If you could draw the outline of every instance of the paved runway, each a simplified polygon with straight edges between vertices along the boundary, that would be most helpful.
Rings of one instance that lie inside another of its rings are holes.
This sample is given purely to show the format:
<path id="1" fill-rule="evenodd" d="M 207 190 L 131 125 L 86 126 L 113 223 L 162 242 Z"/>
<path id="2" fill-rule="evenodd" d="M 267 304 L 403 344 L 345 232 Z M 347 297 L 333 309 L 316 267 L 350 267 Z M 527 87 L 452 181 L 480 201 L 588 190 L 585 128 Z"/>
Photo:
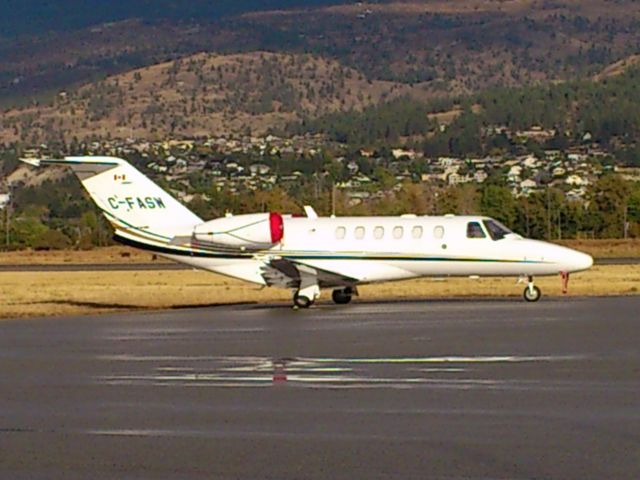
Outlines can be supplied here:
<path id="1" fill-rule="evenodd" d="M 357 479 L 640 479 L 640 297 L 551 300 L 530 304 L 512 300 L 446 301 L 350 305 L 346 307 L 323 305 L 305 312 L 283 307 L 231 307 L 85 317 L 0 322 L 0 478 L 88 478 Z"/>

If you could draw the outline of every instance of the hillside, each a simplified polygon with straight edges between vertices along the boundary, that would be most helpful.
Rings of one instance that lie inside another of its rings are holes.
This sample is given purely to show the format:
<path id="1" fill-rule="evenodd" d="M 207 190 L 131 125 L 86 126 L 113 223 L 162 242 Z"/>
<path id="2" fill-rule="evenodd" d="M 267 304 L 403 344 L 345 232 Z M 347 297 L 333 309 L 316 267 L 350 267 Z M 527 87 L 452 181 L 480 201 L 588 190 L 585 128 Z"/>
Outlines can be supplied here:
<path id="1" fill-rule="evenodd" d="M 73 31 L 95 25 L 126 20 L 134 18 L 149 21 L 156 19 L 165 19 L 175 21 L 182 21 L 200 18 L 216 19 L 251 11 L 298 8 L 337 4 L 346 0 L 236 0 L 232 2 L 213 2 L 209 0 L 192 0 L 185 2 L 174 0 L 128 0 L 124 2 L 116 2 L 109 0 L 58 0 L 54 2 L 44 2 L 40 0 L 5 0 L 2 5 L 10 14 L 0 15 L 0 38 L 22 37 L 44 32 L 56 32 Z"/>
<path id="2" fill-rule="evenodd" d="M 598 71 L 604 66 L 638 51 L 637 33 L 640 10 L 639 2 L 590 0 L 539 1 L 519 0 L 506 1 L 476 0 L 457 2 L 435 0 L 431 1 L 400 2 L 368 6 L 364 19 L 357 6 L 342 6 L 325 9 L 335 16 L 324 36 L 334 44 L 326 47 L 344 56 L 344 61 L 363 71 L 366 75 L 377 78 L 399 79 L 406 82 L 430 80 L 432 89 L 466 93 L 494 86 L 512 86 L 558 79 L 566 79 Z M 290 28 L 305 22 L 289 12 Z M 282 19 L 273 15 L 273 25 L 284 23 Z M 356 17 L 361 21 L 350 26 L 349 19 Z M 349 42 L 355 42 L 358 47 L 349 50 Z M 346 31 L 353 31 L 349 36 L 339 34 Z"/>
<path id="3" fill-rule="evenodd" d="M 314 118 L 333 111 L 357 109 L 408 93 L 419 98 L 466 95 L 496 87 L 510 87 L 616 75 L 633 64 L 639 53 L 640 2 L 628 0 L 469 0 L 453 2 L 442 0 L 414 0 L 362 3 L 317 0 L 300 9 L 301 2 L 281 0 L 262 4 L 241 2 L 235 16 L 196 15 L 198 1 L 189 8 L 190 15 L 173 15 L 172 10 L 140 18 L 129 15 L 114 16 L 115 22 L 90 25 L 0 39 L 0 105 L 4 105 L 2 140 L 38 141 L 44 138 L 97 135 L 155 137 L 168 134 L 182 134 L 262 132 L 302 117 Z"/>
<path id="4" fill-rule="evenodd" d="M 595 79 L 554 83 L 530 87 L 496 88 L 455 100 L 444 99 L 423 104 L 398 101 L 370 107 L 361 112 L 335 113 L 322 116 L 304 123 L 304 132 L 327 135 L 329 139 L 359 145 L 398 143 L 402 138 L 422 147 L 428 156 L 451 155 L 488 155 L 492 152 L 509 150 L 515 153 L 521 145 L 527 143 L 526 150 L 539 150 L 543 144 L 548 148 L 561 150 L 591 143 L 596 144 L 614 154 L 619 162 L 640 165 L 640 69 L 630 58 L 625 65 L 618 63 L 607 68 Z M 301 133 L 301 126 L 291 125 L 291 133 Z M 419 121 L 426 116 L 430 121 Z M 527 138 L 536 140 L 528 144 Z M 537 136 L 535 131 L 545 132 Z"/>
<path id="5" fill-rule="evenodd" d="M 61 138 L 114 137 L 136 136 L 150 138 L 163 138 L 169 135 L 201 136 L 234 132 L 264 134 L 268 129 L 284 127 L 286 123 L 308 116 L 314 117 L 341 110 L 359 110 L 368 105 L 375 104 L 410 94 L 418 98 L 425 96 L 419 87 L 388 81 L 368 81 L 358 72 L 333 61 L 310 55 L 282 54 L 255 52 L 232 55 L 198 54 L 121 74 L 59 95 L 52 104 L 5 111 L 0 141 L 8 142 L 21 139 L 30 143 Z"/>
<path id="6" fill-rule="evenodd" d="M 171 14 L 172 10 L 155 15 L 114 17 L 114 22 L 58 31 L 35 32 L 15 38 L 0 39 L 0 101 L 6 105 L 45 95 L 106 76 L 201 52 L 224 54 L 264 50 L 283 53 L 308 53 L 332 59 L 357 70 L 370 79 L 399 81 L 404 83 L 429 82 L 430 91 L 466 93 L 498 85 L 504 86 L 593 75 L 608 65 L 639 52 L 638 37 L 640 2 L 631 0 L 467 0 L 454 2 L 442 0 L 411 0 L 367 3 L 318 1 L 310 2 L 282 1 L 267 2 L 239 2 L 241 15 L 217 18 L 202 7 L 203 15 L 196 15 L 200 2 L 194 2 L 184 15 Z M 277 9 L 281 6 L 296 7 L 302 5 L 313 8 Z M 258 3 L 265 9 L 274 6 L 272 11 L 256 11 Z M 321 6 L 325 3 L 342 3 L 334 6 Z"/>

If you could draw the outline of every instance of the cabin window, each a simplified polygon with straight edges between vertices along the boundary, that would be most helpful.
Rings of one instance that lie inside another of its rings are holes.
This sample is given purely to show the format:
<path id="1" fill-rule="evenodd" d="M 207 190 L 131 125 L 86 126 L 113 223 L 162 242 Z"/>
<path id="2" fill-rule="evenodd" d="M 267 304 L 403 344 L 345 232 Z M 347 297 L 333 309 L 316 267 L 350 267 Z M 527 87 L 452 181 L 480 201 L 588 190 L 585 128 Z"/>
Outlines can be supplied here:
<path id="1" fill-rule="evenodd" d="M 423 232 L 423 227 L 421 226 L 414 226 L 412 229 L 412 236 L 414 239 L 418 239 L 422 238 Z"/>
<path id="2" fill-rule="evenodd" d="M 499 222 L 494 220 L 484 220 L 483 222 L 490 236 L 494 240 L 499 240 L 503 238 L 508 234 L 513 233 L 508 228 Z"/>
<path id="3" fill-rule="evenodd" d="M 469 222 L 467 225 L 467 238 L 486 238 L 486 236 L 479 222 Z"/>
<path id="4" fill-rule="evenodd" d="M 445 231 L 443 226 L 436 226 L 435 228 L 434 226 L 433 234 L 434 238 L 438 239 L 442 239 L 444 236 Z"/>
<path id="5" fill-rule="evenodd" d="M 396 239 L 400 239 L 403 237 L 404 231 L 403 227 L 401 226 L 397 226 L 393 228 L 393 238 Z"/>
<path id="6" fill-rule="evenodd" d="M 355 228 L 355 238 L 358 239 L 363 239 L 365 235 L 365 229 L 363 226 L 359 226 Z"/>
<path id="7" fill-rule="evenodd" d="M 344 239 L 346 235 L 346 228 L 342 226 L 336 228 L 335 235 L 336 239 Z"/>
<path id="8" fill-rule="evenodd" d="M 380 226 L 376 226 L 373 232 L 374 238 L 379 240 L 383 238 L 384 236 L 384 227 Z"/>

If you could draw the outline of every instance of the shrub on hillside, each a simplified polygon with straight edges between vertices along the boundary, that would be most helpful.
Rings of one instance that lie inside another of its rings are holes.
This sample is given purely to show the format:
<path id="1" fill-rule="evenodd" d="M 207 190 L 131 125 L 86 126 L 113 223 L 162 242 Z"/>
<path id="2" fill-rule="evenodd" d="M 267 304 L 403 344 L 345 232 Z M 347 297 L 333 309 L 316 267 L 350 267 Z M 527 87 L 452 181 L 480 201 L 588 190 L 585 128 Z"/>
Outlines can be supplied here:
<path id="1" fill-rule="evenodd" d="M 50 229 L 41 234 L 34 242 L 33 247 L 36 250 L 59 250 L 67 248 L 71 246 L 71 239 L 63 233 L 57 230 L 52 230 Z"/>

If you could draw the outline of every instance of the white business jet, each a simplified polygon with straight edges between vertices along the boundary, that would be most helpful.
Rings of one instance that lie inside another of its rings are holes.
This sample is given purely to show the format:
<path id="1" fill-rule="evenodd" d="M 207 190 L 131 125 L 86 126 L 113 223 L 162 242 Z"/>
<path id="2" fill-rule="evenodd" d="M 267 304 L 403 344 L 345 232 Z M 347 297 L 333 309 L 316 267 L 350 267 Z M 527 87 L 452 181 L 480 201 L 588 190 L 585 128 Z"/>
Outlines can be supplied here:
<path id="1" fill-rule="evenodd" d="M 405 215 L 397 217 L 318 217 L 311 207 L 305 207 L 306 217 L 268 213 L 235 215 L 204 221 L 181 204 L 126 161 L 111 157 L 85 156 L 60 159 L 22 159 L 33 165 L 65 165 L 71 167 L 95 202 L 115 229 L 115 238 L 122 243 L 159 254 L 177 262 L 265 286 L 275 286 L 293 289 L 293 303 L 300 308 L 309 308 L 319 296 L 321 288 L 333 288 L 332 300 L 338 304 L 348 304 L 360 284 L 407 279 L 426 276 L 517 276 L 528 281 L 523 298 L 531 303 L 539 300 L 542 291 L 533 282 L 533 276 L 561 274 L 565 290 L 569 273 L 589 269 L 594 261 L 589 255 L 550 243 L 523 238 L 495 220 L 481 216 L 427 216 Z"/>

